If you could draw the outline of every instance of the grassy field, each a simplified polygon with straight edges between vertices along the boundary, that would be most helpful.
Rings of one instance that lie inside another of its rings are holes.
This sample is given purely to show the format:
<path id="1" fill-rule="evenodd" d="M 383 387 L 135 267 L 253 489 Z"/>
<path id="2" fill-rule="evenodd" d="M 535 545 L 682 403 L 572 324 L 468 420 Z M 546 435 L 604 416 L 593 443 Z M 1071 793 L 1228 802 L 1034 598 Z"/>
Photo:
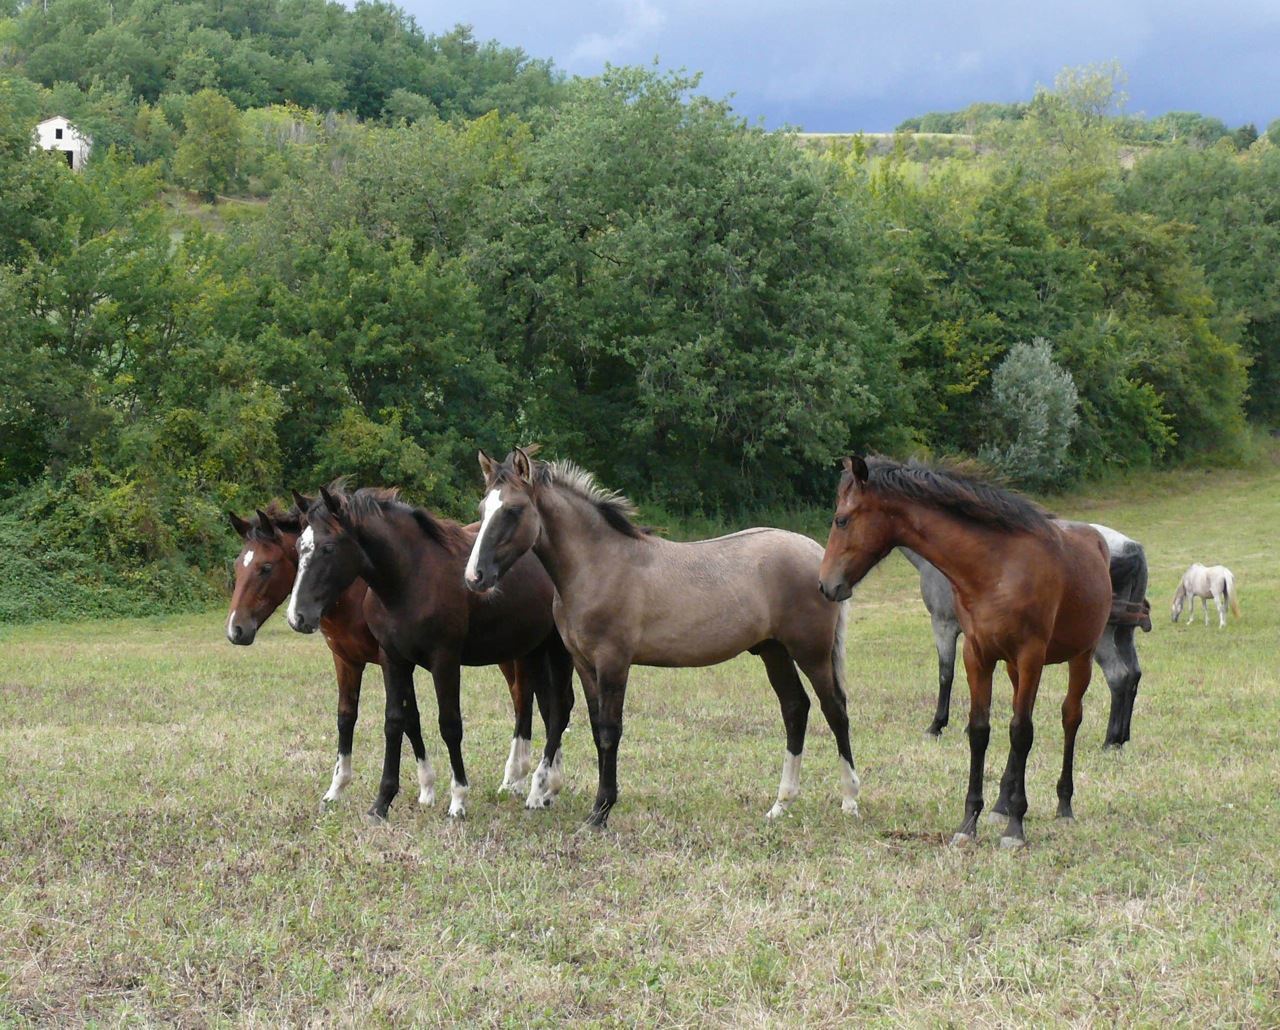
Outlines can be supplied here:
<path id="1" fill-rule="evenodd" d="M 1046 676 L 1029 774 L 1028 849 L 1003 853 L 990 826 L 976 850 L 944 846 L 961 815 L 967 760 L 962 687 L 944 740 L 925 740 L 935 672 L 928 624 L 907 563 L 894 555 L 855 595 L 848 654 L 855 753 L 863 781 L 861 821 L 841 816 L 831 738 L 814 707 L 802 795 L 791 818 L 768 824 L 784 741 L 775 701 L 754 658 L 700 671 L 635 670 L 620 768 L 623 795 L 606 835 L 574 835 L 594 792 L 594 755 L 581 701 L 566 746 L 569 783 L 555 809 L 533 815 L 497 792 L 509 734 L 508 702 L 496 671 L 469 674 L 463 690 L 472 799 L 465 824 L 419 808 L 406 788 L 384 828 L 364 825 L 381 751 L 381 686 L 372 675 L 356 740 L 356 784 L 330 811 L 318 804 L 332 768 L 334 687 L 324 644 L 291 633 L 278 615 L 249 650 L 223 641 L 223 611 L 197 617 L 0 629 L 0 1023 L 549 1023 L 570 1020 L 601 1024 L 1152 1024 L 1280 1025 L 1280 672 L 1278 668 L 1280 471 L 1180 474 L 1161 477 L 1137 499 L 1065 500 L 1062 510 L 1113 525 L 1147 543 L 1157 627 L 1139 642 L 1145 672 L 1128 749 L 1102 753 L 1108 691 L 1096 678 L 1081 732 L 1074 825 L 1053 822 L 1064 670 Z M 1168 602 L 1182 570 L 1194 559 L 1233 567 L 1245 616 L 1225 629 L 1169 625 Z M 988 761 L 988 805 L 1008 744 L 998 731 Z M 430 685 L 419 676 L 419 692 L 432 727 Z M 1008 717 L 1008 688 L 997 690 L 1000 724 Z M 445 755 L 433 731 L 428 738 L 438 770 Z"/>

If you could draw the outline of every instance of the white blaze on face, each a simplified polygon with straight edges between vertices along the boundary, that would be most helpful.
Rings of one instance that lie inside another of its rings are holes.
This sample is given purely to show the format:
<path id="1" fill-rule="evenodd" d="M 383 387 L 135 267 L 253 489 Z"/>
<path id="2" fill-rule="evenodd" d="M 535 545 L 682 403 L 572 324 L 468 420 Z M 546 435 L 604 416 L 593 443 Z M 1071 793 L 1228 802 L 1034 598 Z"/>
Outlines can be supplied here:
<path id="1" fill-rule="evenodd" d="M 494 488 L 485 498 L 483 504 L 481 525 L 467 563 L 465 571 L 465 579 L 473 582 L 479 578 L 478 565 L 479 554 L 487 531 L 491 525 L 493 517 L 502 506 L 499 489 Z"/>
<path id="2" fill-rule="evenodd" d="M 252 562 L 255 554 L 254 550 L 250 549 L 245 554 L 243 558 L 243 567 L 248 568 Z"/>
<path id="3" fill-rule="evenodd" d="M 298 588 L 302 581 L 314 551 L 315 544 L 313 531 L 311 527 L 307 526 L 297 540 L 298 564 L 294 586 L 287 612 L 287 619 L 291 627 L 297 629 L 297 594 Z"/>

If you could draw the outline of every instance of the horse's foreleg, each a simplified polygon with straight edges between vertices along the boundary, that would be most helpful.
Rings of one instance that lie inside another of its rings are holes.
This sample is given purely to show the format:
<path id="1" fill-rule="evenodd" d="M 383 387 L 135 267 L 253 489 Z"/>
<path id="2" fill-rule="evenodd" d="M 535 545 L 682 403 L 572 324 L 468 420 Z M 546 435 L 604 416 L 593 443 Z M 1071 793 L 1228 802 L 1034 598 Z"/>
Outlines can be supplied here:
<path id="1" fill-rule="evenodd" d="M 515 724 L 508 758 L 499 790 L 515 793 L 523 792 L 525 779 L 528 775 L 531 763 L 531 734 L 533 694 L 529 680 L 529 663 L 538 660 L 534 657 L 512 662 L 500 662 L 500 668 L 507 682 L 513 705 Z"/>
<path id="2" fill-rule="evenodd" d="M 410 678 L 405 699 L 405 734 L 409 741 L 415 757 L 417 778 L 419 786 L 418 804 L 429 807 L 435 803 L 435 774 L 425 747 L 421 726 L 420 712 L 416 698 L 416 690 Z"/>
<path id="3" fill-rule="evenodd" d="M 431 669 L 437 699 L 439 731 L 448 751 L 451 769 L 450 803 L 448 813 L 451 818 L 463 818 L 466 814 L 466 801 L 468 786 L 462 753 L 463 726 L 460 707 L 460 662 L 452 655 L 439 658 L 433 663 Z"/>
<path id="4" fill-rule="evenodd" d="M 1064 733 L 1064 749 L 1062 771 L 1057 787 L 1058 799 L 1057 817 L 1064 819 L 1073 819 L 1072 800 L 1074 791 L 1073 776 L 1074 749 L 1078 729 L 1082 719 L 1082 707 L 1083 697 L 1090 682 L 1092 670 L 1092 654 L 1086 653 L 1072 659 L 1069 664 L 1069 680 L 1068 691 L 1062 706 L 1062 722 Z"/>
<path id="5" fill-rule="evenodd" d="M 976 841 L 979 816 L 983 806 L 983 776 L 985 757 L 990 735 L 990 706 L 994 663 L 980 658 L 971 641 L 966 637 L 963 654 L 970 691 L 970 709 L 968 725 L 970 752 L 970 771 L 963 822 L 951 841 L 954 846 Z"/>
<path id="6" fill-rule="evenodd" d="M 386 698 L 384 725 L 385 746 L 383 771 L 377 795 L 369 814 L 374 819 L 385 820 L 391 804 L 399 790 L 400 755 L 405 726 L 405 712 L 406 698 L 412 694 L 412 664 L 384 656 L 383 669 Z"/>
<path id="7" fill-rule="evenodd" d="M 531 809 L 549 807 L 563 785 L 563 762 L 562 739 L 574 701 L 572 687 L 573 660 L 557 636 L 546 645 L 543 666 L 545 679 L 537 696 L 546 731 L 546 741 L 542 758 L 533 776 L 525 806 Z"/>
<path id="8" fill-rule="evenodd" d="M 932 625 L 933 633 L 938 659 L 938 678 L 939 688 L 935 716 L 927 731 L 931 735 L 937 737 L 948 724 L 958 639 L 960 632 L 958 624 L 952 621 L 935 619 Z"/>
<path id="9" fill-rule="evenodd" d="M 623 663 L 595 668 L 595 683 L 597 691 L 597 701 L 592 712 L 592 726 L 598 755 L 598 786 L 597 795 L 587 823 L 589 827 L 604 829 L 607 825 L 608 816 L 617 799 L 617 759 L 622 733 L 625 696 L 629 667 Z"/>
<path id="10" fill-rule="evenodd" d="M 774 819 L 784 815 L 799 794 L 801 761 L 803 753 L 810 702 L 801 682 L 794 661 L 784 647 L 776 641 L 769 641 L 756 650 L 765 665 L 769 681 L 779 701 L 786 737 L 783 768 L 776 801 L 767 814 L 767 818 Z"/>
<path id="11" fill-rule="evenodd" d="M 364 665 L 352 663 L 334 653 L 333 658 L 338 688 L 337 705 L 337 757 L 330 786 L 322 800 L 326 802 L 336 801 L 344 790 L 352 781 L 352 754 L 354 730 L 357 720 Z"/>
<path id="12" fill-rule="evenodd" d="M 999 794 L 996 801 L 988 813 L 987 817 L 990 822 L 1007 822 L 1012 784 L 1013 755 L 1011 750 L 1007 758 L 1006 765 L 1001 777 Z M 1016 700 L 1018 688 L 1018 675 L 1016 665 L 1010 662 L 1005 662 L 1005 669 L 1011 684 L 1013 696 Z"/>
<path id="13" fill-rule="evenodd" d="M 1033 711 L 1044 662 L 1044 650 L 1042 646 L 1029 646 L 1018 656 L 1017 673 L 1018 688 L 1014 699 L 1013 714 L 1010 724 L 1010 760 L 1006 775 L 1009 779 L 1009 822 L 1001 842 L 1001 847 L 1015 847 L 1025 844 L 1024 818 L 1028 807 L 1025 784 L 1026 762 L 1034 740 Z"/>

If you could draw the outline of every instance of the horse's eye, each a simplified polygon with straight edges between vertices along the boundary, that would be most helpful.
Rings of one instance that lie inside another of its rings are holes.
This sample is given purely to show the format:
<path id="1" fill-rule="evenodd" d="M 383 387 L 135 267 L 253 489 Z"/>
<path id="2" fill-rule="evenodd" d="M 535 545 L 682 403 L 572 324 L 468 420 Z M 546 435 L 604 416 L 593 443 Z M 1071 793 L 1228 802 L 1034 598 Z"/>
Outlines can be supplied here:
<path id="1" fill-rule="evenodd" d="M 273 568 L 272 563 L 264 563 L 260 568 L 260 574 L 265 576 L 270 574 Z"/>
<path id="2" fill-rule="evenodd" d="M 846 528 L 849 522 L 848 516 L 837 516 L 834 520 L 835 527 L 842 529 Z"/>
<path id="3" fill-rule="evenodd" d="M 318 549 L 324 554 L 330 554 L 334 551 L 334 547 L 332 543 L 325 543 Z"/>

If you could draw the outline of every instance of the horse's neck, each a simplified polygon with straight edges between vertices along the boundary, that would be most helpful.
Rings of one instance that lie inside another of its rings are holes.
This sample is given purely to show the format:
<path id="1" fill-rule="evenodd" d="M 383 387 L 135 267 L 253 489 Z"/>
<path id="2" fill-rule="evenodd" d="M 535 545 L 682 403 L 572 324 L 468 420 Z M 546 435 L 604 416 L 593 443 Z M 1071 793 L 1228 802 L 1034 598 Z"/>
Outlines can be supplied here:
<path id="1" fill-rule="evenodd" d="M 575 578 L 593 568 L 603 568 L 608 554 L 627 538 L 607 525 L 591 503 L 566 491 L 552 488 L 540 493 L 536 502 L 543 527 L 533 549 L 564 600 L 571 591 Z"/>
<path id="2" fill-rule="evenodd" d="M 370 564 L 364 576 L 368 585 L 385 605 L 392 606 L 409 595 L 410 585 L 430 587 L 430 575 L 443 551 L 439 544 L 427 538 L 419 528 L 396 514 L 390 513 L 384 517 L 370 520 L 357 528 L 358 540 Z"/>
<path id="3" fill-rule="evenodd" d="M 982 592 L 984 584 L 990 582 L 994 531 L 939 510 L 921 505 L 904 505 L 897 515 L 898 533 L 896 543 L 911 561 L 911 551 L 933 565 L 947 577 L 962 600 L 975 597 Z M 971 546 L 962 546 L 966 541 Z"/>

